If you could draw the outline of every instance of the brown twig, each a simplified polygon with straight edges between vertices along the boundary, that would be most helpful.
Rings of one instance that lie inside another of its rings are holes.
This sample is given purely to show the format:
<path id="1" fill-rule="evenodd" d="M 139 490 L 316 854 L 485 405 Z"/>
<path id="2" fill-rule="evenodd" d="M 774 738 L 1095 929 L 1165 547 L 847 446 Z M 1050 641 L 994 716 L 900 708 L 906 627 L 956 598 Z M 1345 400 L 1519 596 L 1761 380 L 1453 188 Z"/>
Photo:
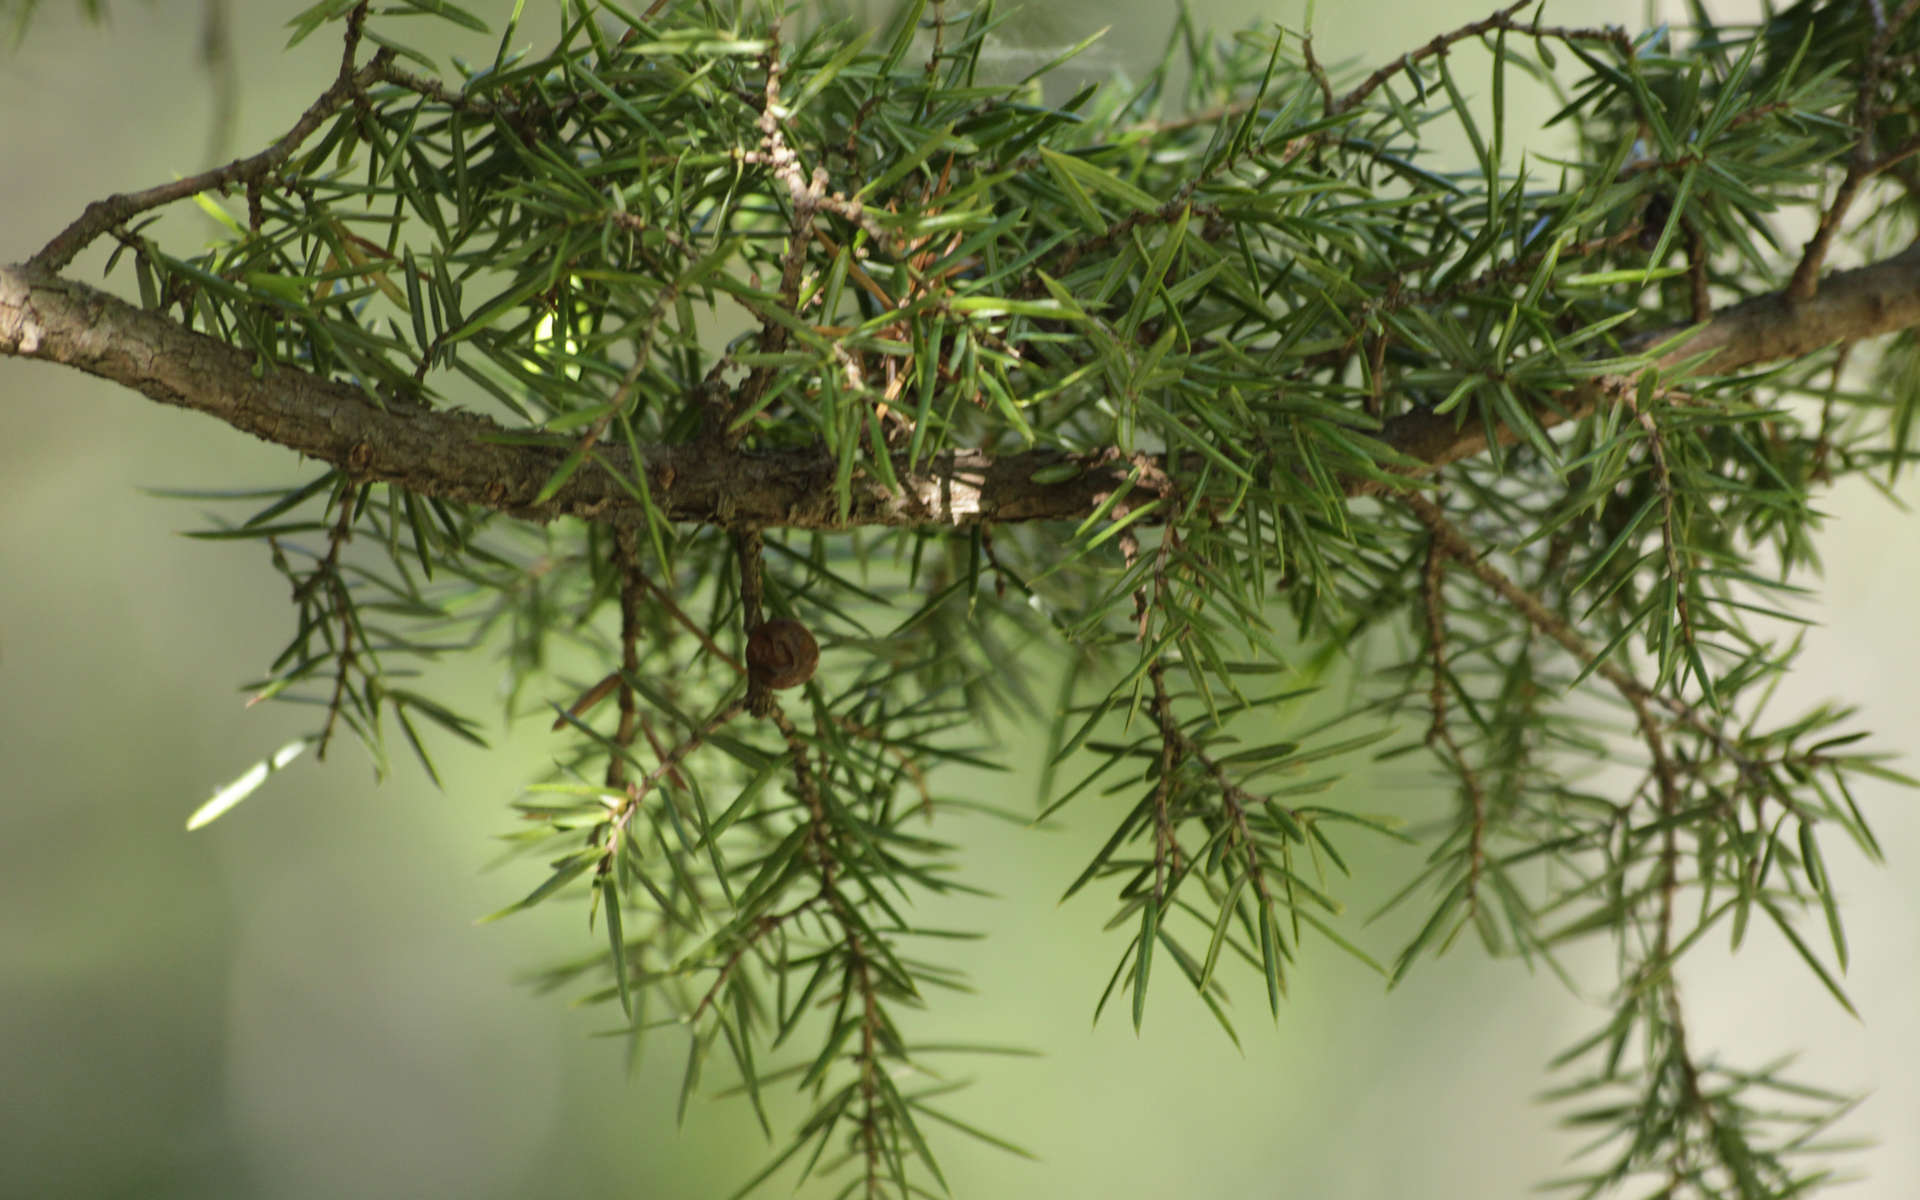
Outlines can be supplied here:
<path id="1" fill-rule="evenodd" d="M 1309 76 L 1321 94 L 1323 116 L 1333 116 L 1337 108 L 1337 103 L 1328 74 L 1324 68 L 1318 61 L 1313 51 L 1313 38 L 1309 31 L 1301 39 L 1302 62 Z"/>
<path id="2" fill-rule="evenodd" d="M 1862 185 L 1879 170 L 1874 143 L 1874 126 L 1881 112 L 1878 92 L 1887 51 L 1896 32 L 1920 10 L 1920 0 L 1906 0 L 1893 18 L 1879 27 L 1863 58 L 1861 78 L 1855 102 L 1854 127 L 1857 136 L 1847 170 L 1806 246 L 1785 293 L 1791 300 L 1802 301 L 1812 299 L 1819 286 L 1820 278 L 1833 238 Z"/>
<path id="3" fill-rule="evenodd" d="M 1433 537 L 1436 548 L 1459 563 L 1529 621 L 1534 628 L 1562 646 L 1584 668 L 1589 667 L 1623 693 L 1645 700 L 1653 695 L 1615 663 L 1596 659 L 1594 652 L 1569 621 L 1485 560 L 1435 500 L 1418 493 L 1408 492 L 1395 497 L 1419 519 Z"/>
<path id="4" fill-rule="evenodd" d="M 767 167 L 786 192 L 791 209 L 778 289 L 780 308 L 797 319 L 800 315 L 799 295 L 814 218 L 826 189 L 826 172 L 822 166 L 810 174 L 801 166 L 798 154 L 786 141 L 780 102 L 783 64 L 780 54 L 780 27 L 777 21 L 771 26 L 763 59 L 765 83 L 757 125 L 761 135 L 760 148 L 753 160 Z M 736 446 L 741 436 L 740 419 L 756 410 L 778 371 L 772 364 L 755 366 L 736 392 L 730 417 L 721 435 L 726 446 Z M 756 350 L 769 358 L 785 350 L 790 334 L 785 322 L 763 317 Z"/>
<path id="5" fill-rule="evenodd" d="M 624 812 L 631 812 L 662 779 L 675 772 L 690 754 L 701 746 L 713 733 L 733 720 L 745 709 L 744 699 L 735 699 L 724 706 L 699 728 L 693 731 L 682 741 L 674 746 L 652 771 L 638 783 L 628 785 L 626 797 L 620 808 Z"/>
<path id="6" fill-rule="evenodd" d="M 637 709 L 633 680 L 638 676 L 640 667 L 639 645 L 643 634 L 640 600 L 644 590 L 644 576 L 640 569 L 637 539 L 632 529 L 624 527 L 615 531 L 615 565 L 620 577 L 619 595 L 621 666 L 618 690 L 619 717 L 613 737 L 613 750 L 608 756 L 606 780 L 609 789 L 620 790 L 626 782 L 626 761 L 636 733 Z"/>
<path id="7" fill-rule="evenodd" d="M 352 524 L 362 489 L 348 482 L 339 491 L 339 513 L 329 535 L 328 551 L 302 592 L 324 587 L 330 599 L 333 616 L 338 619 L 340 641 L 335 653 L 336 663 L 334 685 L 326 710 L 326 716 L 317 743 L 316 758 L 323 760 L 346 698 L 349 678 L 356 662 L 356 627 L 351 600 L 340 571 L 340 553 L 352 537 Z"/>
<path id="8" fill-rule="evenodd" d="M 1428 43 L 1377 69 L 1343 97 L 1335 107 L 1335 114 L 1350 111 L 1395 75 L 1410 71 L 1422 61 L 1446 54 L 1456 43 L 1502 30 L 1521 33 L 1539 40 L 1555 40 L 1563 42 L 1603 42 L 1614 46 L 1623 57 L 1631 57 L 1632 47 L 1624 31 L 1616 27 L 1580 28 L 1517 23 L 1511 18 L 1536 0 L 1520 0 L 1490 16 L 1435 37 Z"/>
<path id="9" fill-rule="evenodd" d="M 257 185 L 285 162 L 323 122 L 362 95 L 366 86 L 382 78 L 393 52 L 383 47 L 366 66 L 356 71 L 351 68 L 351 56 L 358 43 L 358 20 L 364 17 L 366 6 L 363 2 L 349 19 L 347 48 L 339 75 L 284 135 L 258 154 L 231 161 L 224 166 L 134 193 L 118 194 L 90 203 L 76 219 L 27 260 L 27 267 L 51 274 L 64 270 L 93 240 L 140 214 L 207 191 L 224 189 L 236 183 Z"/>
<path id="10" fill-rule="evenodd" d="M 1161 745 L 1151 797 L 1154 836 L 1154 880 L 1152 896 L 1155 905 L 1164 906 L 1169 896 L 1168 876 L 1179 869 L 1180 851 L 1170 814 L 1174 776 L 1180 761 L 1180 747 L 1183 742 L 1165 681 L 1165 659 L 1157 658 L 1149 665 L 1147 673 L 1152 686 L 1152 713 L 1159 730 Z M 1136 592 L 1136 603 L 1144 613 L 1144 591 Z M 1143 945 L 1138 952 L 1143 956 L 1151 953 L 1151 948 Z"/>
<path id="11" fill-rule="evenodd" d="M 1485 792 L 1479 777 L 1453 733 L 1448 722 L 1448 673 L 1446 647 L 1444 576 L 1449 555 L 1437 537 L 1430 540 L 1422 577 L 1422 596 L 1427 620 L 1429 667 L 1432 678 L 1429 690 L 1430 723 L 1425 741 L 1442 749 L 1452 762 L 1469 804 L 1469 848 L 1465 898 L 1470 912 L 1477 907 L 1479 881 L 1483 867 L 1487 811 Z"/>
<path id="12" fill-rule="evenodd" d="M 1653 469 L 1653 480 L 1661 500 L 1662 510 L 1661 537 L 1668 575 L 1674 587 L 1675 609 L 1683 639 L 1689 647 L 1697 647 L 1697 641 L 1688 593 L 1690 573 L 1682 552 L 1676 521 L 1676 491 L 1667 457 L 1664 438 L 1652 413 L 1645 411 L 1629 393 L 1622 399 L 1646 435 L 1649 455 Z"/>
<path id="13" fill-rule="evenodd" d="M 706 654 L 744 678 L 747 673 L 741 662 L 723 649 L 695 622 L 691 619 L 670 595 L 637 567 L 637 560 L 632 572 L 623 571 L 623 589 L 629 581 L 645 591 L 661 604 L 667 613 L 698 640 Z M 572 720 L 579 720 L 618 686 L 622 686 L 620 672 L 611 672 L 584 693 L 550 727 L 557 732 Z M 637 664 L 628 664 L 625 669 L 631 672 L 637 670 Z M 631 531 L 622 527 L 621 534 L 631 537 Z M 623 599 L 623 620 L 627 607 Z"/>
<path id="14" fill-rule="evenodd" d="M 1760 797 L 1768 797 L 1768 765 L 1753 758 L 1723 732 L 1719 725 L 1680 698 L 1649 688 L 1616 663 L 1599 657 L 1569 621 L 1486 560 L 1434 500 L 1415 492 L 1403 492 L 1394 497 L 1413 512 L 1442 549 L 1527 620 L 1532 627 L 1557 643 L 1583 668 L 1611 684 L 1633 711 L 1649 745 L 1662 789 L 1677 788 L 1677 775 L 1659 738 L 1653 710 L 1662 709 L 1680 725 L 1710 742 L 1738 771 L 1743 781 Z M 1801 809 L 1783 797 L 1774 797 L 1798 814 Z"/>
<path id="15" fill-rule="evenodd" d="M 1687 251 L 1690 315 L 1694 324 L 1704 324 L 1712 317 L 1712 311 L 1708 274 L 1709 256 L 1706 240 L 1695 221 L 1687 217 L 1682 217 L 1682 229 L 1687 245 Z"/>
<path id="16" fill-rule="evenodd" d="M 749 529 L 736 533 L 733 538 L 738 566 L 743 635 L 751 641 L 752 635 L 765 622 L 763 592 L 763 539 L 758 529 Z M 746 701 L 749 710 L 755 717 L 767 717 L 778 711 L 778 705 L 766 680 L 749 671 Z"/>
<path id="17" fill-rule="evenodd" d="M 753 922 L 751 930 L 727 956 L 711 985 L 687 1017 L 688 1022 L 696 1021 L 713 1003 L 743 957 L 763 939 L 779 929 L 782 925 L 822 902 L 823 896 L 816 894 L 782 912 L 763 915 Z"/>

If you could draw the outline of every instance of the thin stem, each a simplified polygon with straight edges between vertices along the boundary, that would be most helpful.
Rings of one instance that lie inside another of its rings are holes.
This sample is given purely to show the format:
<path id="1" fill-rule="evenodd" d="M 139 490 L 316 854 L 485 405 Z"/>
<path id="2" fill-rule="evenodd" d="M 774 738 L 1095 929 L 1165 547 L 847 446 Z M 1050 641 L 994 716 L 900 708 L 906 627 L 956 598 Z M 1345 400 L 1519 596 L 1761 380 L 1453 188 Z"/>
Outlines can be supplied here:
<path id="1" fill-rule="evenodd" d="M 93 240 L 140 214 L 195 195 L 241 183 L 257 185 L 288 160 L 325 121 L 364 94 L 366 86 L 383 78 L 393 52 L 383 47 L 366 66 L 354 72 L 350 62 L 358 40 L 358 21 L 365 16 L 366 3 L 357 6 L 349 22 L 349 34 L 340 74 L 284 135 L 263 151 L 198 174 L 129 194 L 118 194 L 90 203 L 81 215 L 26 261 L 29 268 L 53 274 L 65 269 Z"/>
<path id="2" fill-rule="evenodd" d="M 1431 681 L 1429 689 L 1430 722 L 1426 742 L 1441 747 L 1451 761 L 1468 803 L 1469 837 L 1466 897 L 1469 913 L 1478 905 L 1478 889 L 1483 868 L 1487 813 L 1485 788 L 1448 724 L 1448 677 L 1444 587 L 1445 565 L 1450 556 L 1436 537 L 1430 542 L 1423 571 L 1423 601 L 1426 613 Z"/>

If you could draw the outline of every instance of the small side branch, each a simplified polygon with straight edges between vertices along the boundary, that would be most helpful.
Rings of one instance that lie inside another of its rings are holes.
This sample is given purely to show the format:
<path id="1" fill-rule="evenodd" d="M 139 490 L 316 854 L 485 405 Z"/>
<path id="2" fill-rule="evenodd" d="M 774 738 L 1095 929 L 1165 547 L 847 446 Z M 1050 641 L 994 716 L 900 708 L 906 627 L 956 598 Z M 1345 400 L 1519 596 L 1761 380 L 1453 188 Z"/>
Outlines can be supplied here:
<path id="1" fill-rule="evenodd" d="M 1531 626 L 1563 647 L 1583 667 L 1612 685 L 1635 714 L 1665 803 L 1678 801 L 1678 774 L 1667 753 L 1655 708 L 1665 708 L 1680 721 L 1731 750 L 1720 730 L 1685 703 L 1653 691 L 1617 664 L 1600 658 L 1568 620 L 1495 567 L 1474 549 L 1463 532 L 1447 518 L 1443 509 L 1425 496 L 1409 493 L 1398 497 L 1433 535 L 1435 548 L 1450 556 L 1523 616 Z"/>
<path id="2" fill-rule="evenodd" d="M 1513 20 L 1519 12 L 1533 4 L 1536 0 L 1521 0 L 1489 16 L 1435 37 L 1428 43 L 1379 68 L 1341 98 L 1332 111 L 1337 114 L 1351 110 L 1396 75 L 1411 70 L 1424 60 L 1445 55 L 1456 43 L 1503 30 L 1543 40 L 1551 39 L 1567 43 L 1594 42 L 1612 45 L 1624 57 L 1631 57 L 1632 47 L 1624 31 L 1615 27 L 1598 28 L 1545 27 Z"/>
<path id="3" fill-rule="evenodd" d="M 1807 244 L 1785 294 L 1796 302 L 1812 299 L 1819 287 L 1819 274 L 1825 263 L 1834 237 L 1863 184 L 1875 174 L 1905 157 L 1905 148 L 1883 161 L 1877 156 L 1873 129 L 1881 114 L 1879 88 L 1886 65 L 1887 54 L 1896 33 L 1920 10 L 1920 0 L 1907 0 L 1890 20 L 1881 22 L 1861 64 L 1861 80 L 1856 98 L 1853 124 L 1856 139 L 1847 170 Z"/>
<path id="4" fill-rule="evenodd" d="M 1653 415 L 1627 399 L 1627 403 L 1647 438 L 1649 455 L 1654 471 L 1654 482 L 1662 504 L 1661 538 L 1668 574 L 1674 588 L 1676 613 L 1683 639 L 1690 648 L 1698 645 L 1689 601 L 1690 571 L 1687 559 L 1681 546 L 1676 517 L 1677 498 L 1663 436 Z"/>
<path id="5" fill-rule="evenodd" d="M 1431 533 L 1435 549 L 1454 559 L 1527 620 L 1536 630 L 1561 645 L 1581 666 L 1590 668 L 1630 698 L 1647 699 L 1653 694 L 1619 666 L 1603 660 L 1596 663 L 1596 654 L 1568 620 L 1484 559 L 1437 503 L 1418 493 L 1407 493 L 1397 497 Z"/>
<path id="6" fill-rule="evenodd" d="M 1444 584 L 1448 555 L 1437 538 L 1430 541 L 1423 572 L 1423 598 L 1427 624 L 1429 661 L 1432 678 L 1429 690 L 1430 722 L 1426 740 L 1451 759 L 1468 801 L 1470 825 L 1465 899 L 1470 912 L 1478 903 L 1478 887 L 1483 869 L 1487 813 L 1485 788 L 1448 724 L 1448 679 Z"/>
<path id="7" fill-rule="evenodd" d="M 305 586 L 296 593 L 296 600 L 303 599 L 302 593 L 325 591 L 326 606 L 339 624 L 338 644 L 335 650 L 335 680 L 316 750 L 316 759 L 324 759 L 341 712 L 347 701 L 350 678 L 357 665 L 357 619 L 354 613 L 353 602 L 340 568 L 341 552 L 351 539 L 353 519 L 361 494 L 360 488 L 349 485 L 341 487 L 338 495 L 339 513 L 329 534 L 328 551 Z"/>
<path id="8" fill-rule="evenodd" d="M 638 720 L 635 690 L 632 680 L 637 677 L 640 667 L 639 645 L 643 635 L 641 605 L 644 577 L 640 569 L 637 539 L 631 529 L 620 529 L 614 539 L 616 567 L 620 577 L 619 599 L 620 617 L 621 668 L 618 689 L 619 718 L 613 738 L 613 752 L 609 754 L 606 781 L 610 790 L 619 790 L 625 786 L 628 753 L 634 741 Z"/>
<path id="9" fill-rule="evenodd" d="M 30 258 L 27 267 L 54 274 L 64 269 L 94 240 L 137 215 L 195 195 L 240 184 L 257 186 L 290 158 L 323 123 L 364 93 L 367 86 L 382 79 L 394 53 L 383 47 L 366 66 L 354 71 L 352 62 L 367 4 L 361 3 L 351 16 L 341 71 L 333 82 L 282 137 L 259 153 L 195 175 L 133 193 L 117 194 L 89 204 L 82 214 Z"/>

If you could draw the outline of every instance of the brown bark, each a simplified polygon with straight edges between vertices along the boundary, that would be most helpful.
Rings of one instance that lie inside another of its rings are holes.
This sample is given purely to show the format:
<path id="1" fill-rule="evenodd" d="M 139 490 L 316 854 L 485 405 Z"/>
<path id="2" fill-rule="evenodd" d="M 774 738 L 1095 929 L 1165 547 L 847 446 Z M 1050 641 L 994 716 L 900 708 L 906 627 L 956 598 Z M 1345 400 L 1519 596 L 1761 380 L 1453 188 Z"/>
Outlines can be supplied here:
<path id="1" fill-rule="evenodd" d="M 520 518 L 545 521 L 564 515 L 607 522 L 638 521 L 640 506 L 613 476 L 634 469 L 625 449 L 605 445 L 548 500 L 536 503 L 538 493 L 572 448 L 571 439 L 508 429 L 479 414 L 380 401 L 351 386 L 280 366 L 256 374 L 251 354 L 93 288 L 26 265 L 0 266 L 0 353 L 61 364 L 121 384 L 158 401 L 207 413 L 238 429 L 339 467 L 358 480 L 390 482 L 427 496 L 488 507 Z M 1141 466 L 1140 500 L 1163 491 L 1168 463 L 1151 455 L 1123 458 L 1114 451 L 1074 456 L 1048 450 L 996 455 L 967 449 L 936 455 L 912 472 L 896 458 L 899 493 L 856 471 L 850 509 L 843 519 L 833 498 L 833 461 L 815 451 L 739 452 L 706 442 L 642 448 L 650 496 L 670 520 L 740 527 L 830 528 L 1082 519 Z M 1920 324 L 1920 249 L 1920 244 L 1878 264 L 1830 276 L 1808 301 L 1772 294 L 1727 309 L 1655 360 L 1669 369 L 1693 356 L 1713 352 L 1701 370 L 1722 373 Z M 1482 452 L 1487 442 L 1477 422 L 1456 429 L 1453 418 L 1413 412 L 1389 421 L 1379 438 L 1433 468 Z M 1559 398 L 1558 412 L 1538 414 L 1545 426 L 1578 417 L 1634 382 L 1625 375 L 1597 377 Z M 1035 471 L 1067 462 L 1082 467 L 1073 479 L 1048 485 L 1033 482 Z M 1629 352 L 1655 346 L 1686 331 L 1671 327 L 1628 341 Z M 1376 492 L 1378 486 L 1354 480 L 1349 493 Z"/>

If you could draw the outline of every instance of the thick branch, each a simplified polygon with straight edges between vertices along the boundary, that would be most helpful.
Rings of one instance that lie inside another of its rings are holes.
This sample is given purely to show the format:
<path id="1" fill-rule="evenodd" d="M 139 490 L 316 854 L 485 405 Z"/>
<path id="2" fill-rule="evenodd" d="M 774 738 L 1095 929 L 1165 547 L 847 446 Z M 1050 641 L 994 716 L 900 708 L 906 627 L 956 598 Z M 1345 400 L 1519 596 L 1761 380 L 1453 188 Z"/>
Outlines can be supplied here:
<path id="1" fill-rule="evenodd" d="M 1783 292 L 1765 295 L 1722 310 L 1690 337 L 1669 347 L 1652 361 L 1657 368 L 1672 368 L 1691 358 L 1712 353 L 1693 373 L 1700 375 L 1725 374 L 1759 363 L 1800 358 L 1837 343 L 1849 343 L 1920 325 L 1920 241 L 1899 254 L 1873 265 L 1828 276 L 1814 298 L 1796 301 Z M 1389 421 L 1382 438 L 1400 451 L 1437 468 L 1484 452 L 1488 446 L 1484 427 L 1476 420 L 1456 428 L 1456 418 L 1415 411 Z M 1590 414 L 1606 396 L 1623 394 L 1634 386 L 1634 375 L 1601 375 L 1564 394 L 1556 410 L 1536 410 L 1532 415 L 1546 429 Z M 1672 326 L 1633 337 L 1622 346 L 1628 354 L 1642 352 L 1681 336 L 1689 326 Z M 1378 484 L 1364 483 L 1348 488 L 1350 495 L 1380 492 Z M 1522 435 L 1503 426 L 1498 433 L 1503 444 L 1516 444 Z"/>
<path id="2" fill-rule="evenodd" d="M 343 469 L 356 480 L 393 483 L 423 495 L 488 507 L 521 518 L 544 521 L 563 516 L 618 523 L 640 520 L 640 504 L 617 480 L 634 469 L 625 451 L 608 445 L 543 504 L 535 498 L 570 450 L 572 442 L 508 429 L 478 414 L 377 401 L 356 387 L 280 366 L 256 372 L 252 354 L 95 289 L 25 265 L 0 268 L 0 353 L 71 366 L 169 404 L 207 413 L 239 429 Z M 1077 456 L 1047 450 L 1001 455 L 963 449 L 934 456 L 912 472 L 896 458 L 899 494 L 856 471 L 850 508 L 843 519 L 835 502 L 833 460 L 816 451 L 745 453 L 694 443 L 643 448 L 650 496 L 670 520 L 742 527 L 826 528 L 1081 519 L 1112 494 L 1138 463 L 1140 503 L 1165 491 L 1165 459 L 1107 451 Z M 1810 301 L 1771 294 L 1727 309 L 1655 361 L 1665 367 L 1714 351 L 1701 370 L 1722 373 L 1920 324 L 1920 245 L 1878 264 L 1830 276 Z M 1456 429 L 1455 419 L 1416 412 L 1390 420 L 1380 438 L 1396 449 L 1436 467 L 1485 451 L 1486 437 L 1477 421 Z M 1577 418 L 1632 384 L 1631 376 L 1601 376 L 1560 398 L 1559 411 L 1535 414 L 1546 426 Z M 1034 483 L 1036 470 L 1078 462 L 1082 472 L 1064 483 Z M 1634 338 L 1627 349 L 1647 348 L 1685 332 L 1673 327 Z M 1349 494 L 1376 492 L 1379 486 L 1354 480 Z"/>
<path id="3" fill-rule="evenodd" d="M 0 267 L 0 353 L 66 365 L 131 388 L 157 401 L 205 413 L 265 440 L 330 463 L 360 481 L 390 482 L 426 496 L 484 506 L 521 518 L 544 521 L 565 516 L 616 523 L 640 520 L 640 505 L 614 476 L 632 476 L 627 451 L 606 445 L 544 504 L 535 499 L 572 448 L 573 439 L 510 430 L 479 414 L 378 401 L 354 386 L 285 367 L 268 367 L 256 375 L 254 355 L 92 288 L 23 267 Z M 835 528 L 860 525 L 969 524 L 1083 517 L 1122 484 L 1134 463 L 1115 454 L 1081 456 L 1084 471 L 1072 480 L 1046 485 L 1031 482 L 1033 472 L 1075 459 L 1051 450 L 996 456 L 970 450 L 933 455 L 914 473 L 897 464 L 903 492 L 891 494 L 875 480 L 855 473 L 850 511 L 842 520 L 834 496 L 834 461 L 818 451 L 758 453 L 728 451 L 704 442 L 643 448 L 650 496 L 670 520 L 747 527 Z M 1144 457 L 1138 502 L 1152 498 L 1156 467 Z"/>

